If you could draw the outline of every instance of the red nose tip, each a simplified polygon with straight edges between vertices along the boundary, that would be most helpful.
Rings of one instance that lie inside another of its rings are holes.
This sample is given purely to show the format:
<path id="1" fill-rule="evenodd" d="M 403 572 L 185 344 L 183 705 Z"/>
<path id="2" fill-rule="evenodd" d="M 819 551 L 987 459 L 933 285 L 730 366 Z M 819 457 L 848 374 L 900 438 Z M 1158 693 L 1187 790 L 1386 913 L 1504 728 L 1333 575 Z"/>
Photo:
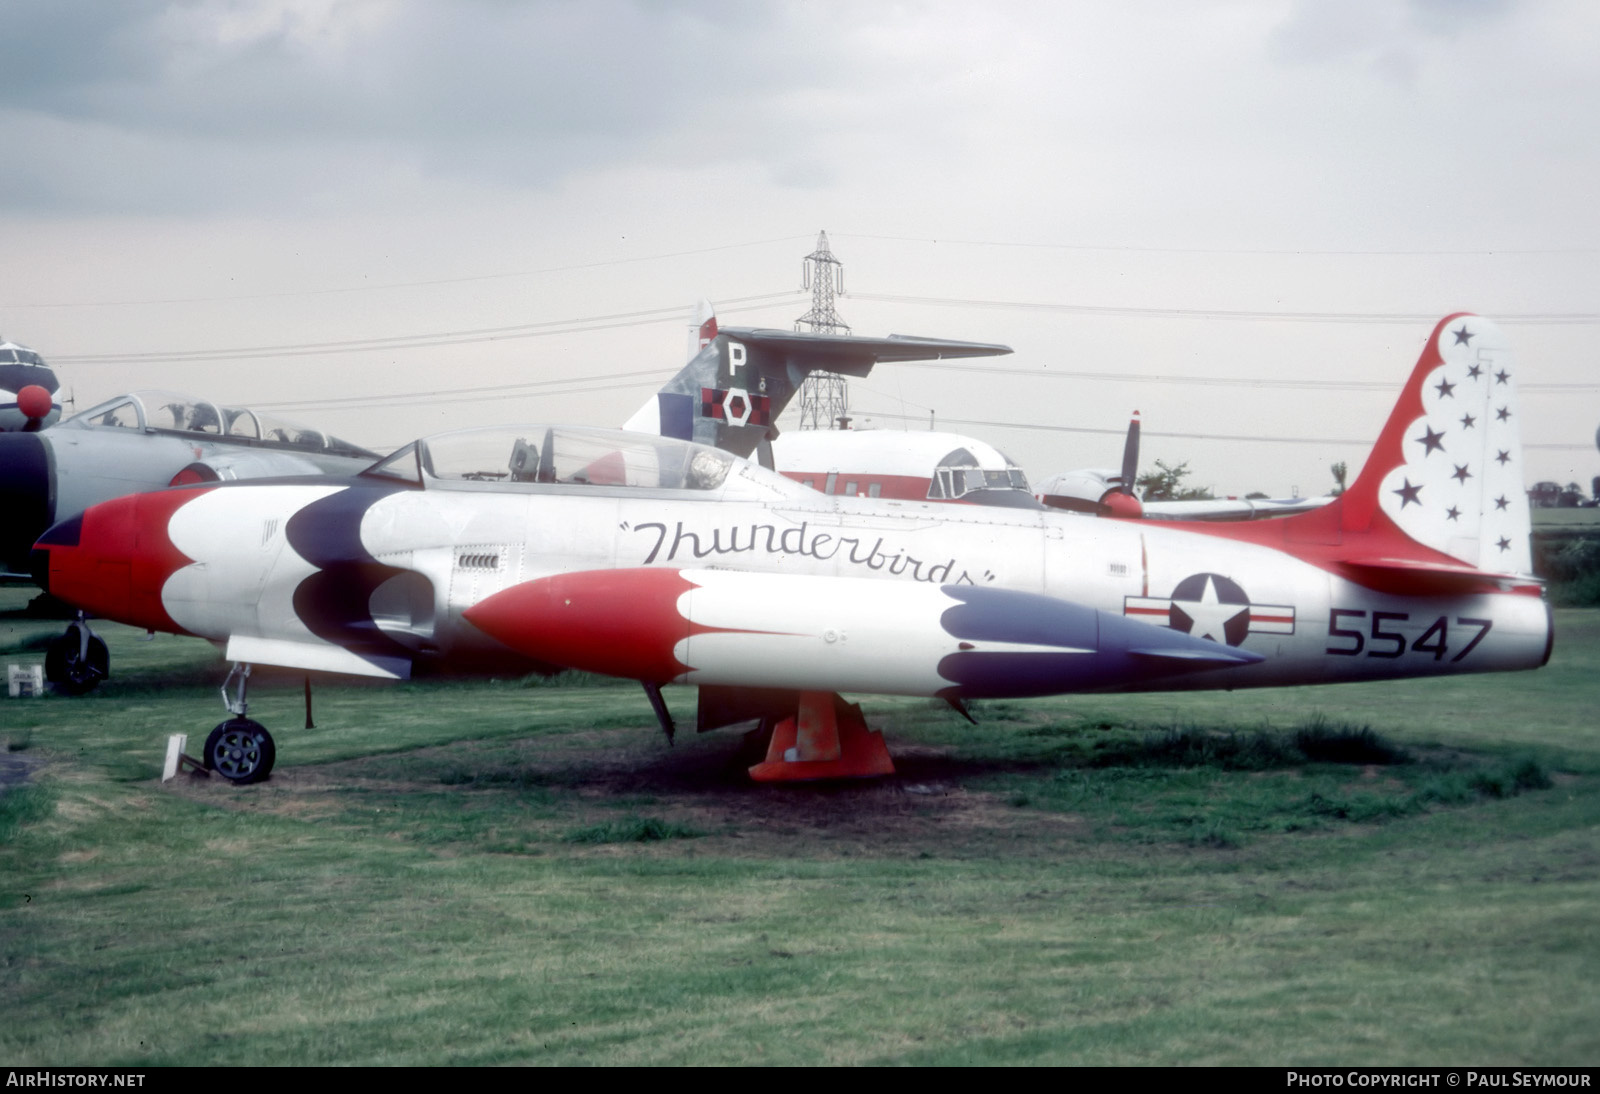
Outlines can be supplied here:
<path id="1" fill-rule="evenodd" d="M 17 392 L 17 405 L 22 414 L 30 420 L 39 420 L 49 415 L 54 406 L 50 392 L 42 386 L 31 384 L 23 387 Z"/>
<path id="2" fill-rule="evenodd" d="M 46 556 L 42 570 L 48 590 L 55 596 L 94 615 L 153 630 L 182 632 L 166 611 L 160 594 L 169 575 L 193 561 L 176 549 L 168 535 L 168 525 L 175 511 L 205 491 L 179 489 L 119 498 L 90 507 L 82 515 L 54 526 L 40 538 L 35 552 Z"/>

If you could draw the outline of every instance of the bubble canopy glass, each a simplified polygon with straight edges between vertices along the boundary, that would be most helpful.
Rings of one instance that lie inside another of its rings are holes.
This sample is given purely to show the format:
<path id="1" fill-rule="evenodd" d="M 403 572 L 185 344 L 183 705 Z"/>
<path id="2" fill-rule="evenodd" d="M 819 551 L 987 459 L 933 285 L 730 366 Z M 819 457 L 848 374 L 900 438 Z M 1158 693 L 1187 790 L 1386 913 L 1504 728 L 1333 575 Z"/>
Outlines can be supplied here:
<path id="1" fill-rule="evenodd" d="M 224 406 L 183 394 L 158 390 L 140 390 L 111 399 L 61 422 L 56 428 L 85 429 L 125 429 L 151 432 L 197 434 L 235 442 L 352 457 L 373 457 L 377 454 L 325 433 L 274 415 L 239 407 Z"/>
<path id="2" fill-rule="evenodd" d="M 408 445 L 368 469 L 364 475 L 410 482 L 430 488 L 458 488 L 473 484 L 508 486 L 561 485 L 634 488 L 655 491 L 716 491 L 806 497 L 811 492 L 768 470 L 712 447 L 652 434 L 563 426 L 519 425 L 476 428 L 431 436 Z"/>

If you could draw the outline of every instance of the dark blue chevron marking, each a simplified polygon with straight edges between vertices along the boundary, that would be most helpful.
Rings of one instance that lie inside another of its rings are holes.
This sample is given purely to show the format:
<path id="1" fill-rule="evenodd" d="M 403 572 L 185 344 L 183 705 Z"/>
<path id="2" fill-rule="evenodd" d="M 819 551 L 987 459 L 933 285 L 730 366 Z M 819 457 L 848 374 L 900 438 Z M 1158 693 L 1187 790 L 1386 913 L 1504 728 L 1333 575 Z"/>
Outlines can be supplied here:
<path id="1" fill-rule="evenodd" d="M 1120 687 L 1170 675 L 1249 664 L 1263 659 L 1258 655 L 1052 597 L 1020 591 L 966 586 L 943 586 L 944 593 L 961 602 L 942 613 L 941 625 L 951 636 L 975 643 L 1002 642 L 1061 648 L 1062 652 L 970 649 L 942 657 L 937 671 L 954 685 L 947 693 L 960 698 L 1018 698 Z"/>
<path id="2" fill-rule="evenodd" d="M 320 569 L 299 583 L 292 597 L 295 612 L 313 634 L 367 659 L 400 657 L 409 661 L 414 652 L 383 633 L 371 616 L 370 601 L 373 592 L 392 577 L 407 571 L 380 562 L 366 550 L 360 536 L 361 521 L 373 505 L 406 487 L 394 485 L 348 487 L 306 506 L 292 516 L 285 527 L 286 538 L 295 551 Z"/>

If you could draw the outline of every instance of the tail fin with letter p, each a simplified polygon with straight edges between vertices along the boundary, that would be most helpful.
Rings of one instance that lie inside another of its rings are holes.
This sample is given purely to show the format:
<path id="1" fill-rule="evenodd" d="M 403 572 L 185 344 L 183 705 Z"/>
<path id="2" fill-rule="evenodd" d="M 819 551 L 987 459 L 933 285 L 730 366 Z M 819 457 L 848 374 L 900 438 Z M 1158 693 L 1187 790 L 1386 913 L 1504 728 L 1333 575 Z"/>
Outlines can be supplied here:
<path id="1" fill-rule="evenodd" d="M 1012 352 L 1009 346 L 895 335 L 881 338 L 770 329 L 718 327 L 708 305 L 702 303 L 700 335 L 709 338 L 695 356 L 623 425 L 626 430 L 661 434 L 713 445 L 744 457 L 751 456 L 810 372 L 822 370 L 864 378 L 877 363 L 1004 355 Z"/>

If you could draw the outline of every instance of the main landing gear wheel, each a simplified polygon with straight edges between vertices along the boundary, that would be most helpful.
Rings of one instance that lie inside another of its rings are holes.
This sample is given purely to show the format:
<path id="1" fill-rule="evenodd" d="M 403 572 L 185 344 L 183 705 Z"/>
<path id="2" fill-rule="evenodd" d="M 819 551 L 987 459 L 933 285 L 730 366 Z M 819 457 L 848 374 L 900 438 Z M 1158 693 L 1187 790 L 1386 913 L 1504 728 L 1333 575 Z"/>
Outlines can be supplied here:
<path id="1" fill-rule="evenodd" d="M 69 695 L 82 695 L 91 691 L 109 675 L 109 655 L 106 643 L 80 622 L 69 625 L 64 634 L 50 642 L 46 650 L 45 677 L 60 691 Z"/>
<path id="2" fill-rule="evenodd" d="M 248 718 L 237 717 L 219 724 L 208 736 L 204 750 L 204 765 L 238 786 L 259 781 L 269 774 L 275 762 L 275 746 L 272 736 L 262 725 Z"/>

